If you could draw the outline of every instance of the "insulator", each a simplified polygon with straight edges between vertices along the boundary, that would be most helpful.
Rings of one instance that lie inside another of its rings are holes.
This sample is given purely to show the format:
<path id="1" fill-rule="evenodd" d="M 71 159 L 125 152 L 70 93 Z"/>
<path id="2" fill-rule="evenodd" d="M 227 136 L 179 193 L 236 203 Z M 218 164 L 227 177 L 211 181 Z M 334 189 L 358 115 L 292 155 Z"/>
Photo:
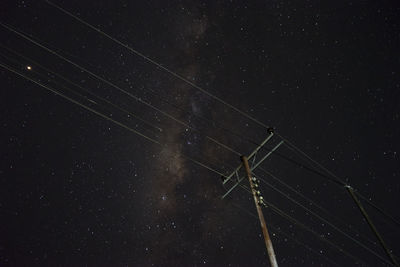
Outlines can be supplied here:
<path id="1" fill-rule="evenodd" d="M 255 183 L 254 185 L 253 183 L 253 186 L 256 190 L 259 186 L 259 185 Z"/>
<path id="2" fill-rule="evenodd" d="M 256 191 L 256 195 L 259 196 L 261 195 L 261 192 L 260 191 Z"/>
<path id="3" fill-rule="evenodd" d="M 257 182 L 257 181 L 256 177 L 253 177 L 251 178 L 253 182 Z"/>
<path id="4" fill-rule="evenodd" d="M 259 199 L 261 201 L 263 201 L 264 198 L 262 197 L 264 196 L 260 196 Z"/>

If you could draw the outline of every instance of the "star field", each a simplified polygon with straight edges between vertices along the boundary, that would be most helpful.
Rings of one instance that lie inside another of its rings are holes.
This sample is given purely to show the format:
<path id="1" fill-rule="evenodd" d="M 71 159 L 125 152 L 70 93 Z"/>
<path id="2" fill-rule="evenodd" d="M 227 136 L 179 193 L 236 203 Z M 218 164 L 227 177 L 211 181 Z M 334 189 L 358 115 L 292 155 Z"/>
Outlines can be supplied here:
<path id="1" fill-rule="evenodd" d="M 195 163 L 192 159 L 226 175 L 241 163 L 238 154 L 249 155 L 256 145 L 245 140 L 260 143 L 268 136 L 266 129 L 201 91 L 66 14 L 45 1 L 2 1 L 1 22 L 55 52 L 51 53 L 1 26 L 0 62 L 37 81 L 52 87 L 159 143 L 159 145 L 98 116 L 1 67 L 0 124 L 1 136 L 0 185 L 0 266 L 268 266 L 268 258 L 251 194 L 237 187 L 227 199 L 220 199 L 229 187 L 223 188 L 219 175 Z M 177 74 L 276 130 L 387 213 L 399 220 L 399 204 L 400 66 L 399 56 L 400 38 L 399 2 L 394 1 L 332 2 L 252 1 L 60 1 L 54 3 Z M 261 191 L 267 201 L 308 227 L 316 236 L 276 213 L 271 206 L 264 211 L 279 266 L 381 266 L 388 265 L 356 242 L 361 242 L 384 259 L 388 259 L 346 190 L 304 167 L 308 162 L 285 145 L 277 151 L 284 157 L 273 155 L 261 165 L 271 176 L 258 172 L 265 181 Z M 362 200 L 368 212 L 394 255 L 399 255 L 399 227 Z M 60 58 L 55 53 L 100 76 L 102 81 Z M 329 244 L 326 239 L 355 257 L 350 257 Z M 348 233 L 353 241 L 336 230 L 331 223 Z M 281 181 L 298 192 L 290 191 Z M 313 203 L 304 200 L 301 195 L 311 199 Z M 275 138 L 267 147 L 276 145 Z M 215 140 L 229 147 L 218 145 Z"/>

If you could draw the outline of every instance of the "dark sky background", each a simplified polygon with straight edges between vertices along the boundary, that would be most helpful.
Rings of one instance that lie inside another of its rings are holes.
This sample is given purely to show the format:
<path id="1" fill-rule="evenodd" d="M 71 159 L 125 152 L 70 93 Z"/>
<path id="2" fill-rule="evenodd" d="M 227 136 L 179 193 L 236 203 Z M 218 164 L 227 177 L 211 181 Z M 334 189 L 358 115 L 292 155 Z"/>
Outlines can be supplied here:
<path id="1" fill-rule="evenodd" d="M 228 199 L 220 200 L 225 191 L 218 175 L 187 160 L 183 153 L 227 175 L 241 162 L 238 156 L 212 142 L 206 136 L 214 138 L 247 156 L 256 146 L 219 128 L 223 127 L 259 144 L 267 135 L 266 129 L 124 48 L 43 1 L 5 1 L 0 2 L 1 22 L 27 34 L 42 44 L 198 130 L 183 126 L 6 29 L 1 27 L 1 62 L 92 107 L 165 145 L 160 147 L 0 67 L 1 86 L 0 105 L 1 149 L 0 172 L 0 266 L 269 266 L 258 220 L 248 213 L 256 213 L 250 194 L 237 188 Z M 54 0 L 56 4 L 264 123 L 274 127 L 284 136 L 395 218 L 399 218 L 400 137 L 400 2 L 396 1 L 128 1 L 70 1 Z M 269 187 L 263 186 L 264 198 L 321 235 L 320 239 L 281 217 L 268 208 L 264 212 L 280 266 L 335 266 L 327 258 L 332 259 L 340 266 L 387 266 L 380 259 Z M 261 166 L 330 212 L 328 216 L 268 176 L 262 176 L 265 180 L 334 224 L 384 258 L 384 253 L 344 188 L 277 156 L 273 156 Z M 395 255 L 400 255 L 400 228 L 362 202 Z M 88 90 L 139 117 L 138 119 L 84 92 Z M 307 164 L 285 146 L 279 152 L 297 162 Z M 362 261 L 348 257 L 322 240 L 333 242 Z M 56 73 L 75 83 L 71 85 L 50 72 Z M 141 119 L 161 128 L 162 132 L 143 123 Z M 214 122 L 206 122 L 198 117 L 203 117 Z M 87 97 L 73 94 L 71 89 Z"/>

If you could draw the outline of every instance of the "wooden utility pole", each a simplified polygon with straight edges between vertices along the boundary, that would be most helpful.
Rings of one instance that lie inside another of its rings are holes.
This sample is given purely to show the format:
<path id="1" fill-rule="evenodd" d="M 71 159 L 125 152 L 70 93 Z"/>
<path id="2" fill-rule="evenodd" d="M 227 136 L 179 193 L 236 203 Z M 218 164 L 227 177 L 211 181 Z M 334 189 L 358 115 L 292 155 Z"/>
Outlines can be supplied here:
<path id="1" fill-rule="evenodd" d="M 247 158 L 244 156 L 242 156 L 241 159 L 245 168 L 246 173 L 249 180 L 250 186 L 252 192 L 256 207 L 261 226 L 264 237 L 267 250 L 271 267 L 278 267 L 278 265 L 276 259 L 275 254 L 269 234 L 267 228 L 263 214 L 261 206 L 262 204 L 262 197 L 261 200 L 256 189 L 251 172 L 248 162 Z"/>
<path id="2" fill-rule="evenodd" d="M 360 201 L 354 192 L 354 190 L 351 186 L 347 185 L 345 187 L 358 207 L 371 229 L 379 241 L 379 242 L 387 255 L 392 262 L 395 266 L 400 266 L 396 259 L 389 248 L 388 247 L 379 233 L 376 228 Z"/>

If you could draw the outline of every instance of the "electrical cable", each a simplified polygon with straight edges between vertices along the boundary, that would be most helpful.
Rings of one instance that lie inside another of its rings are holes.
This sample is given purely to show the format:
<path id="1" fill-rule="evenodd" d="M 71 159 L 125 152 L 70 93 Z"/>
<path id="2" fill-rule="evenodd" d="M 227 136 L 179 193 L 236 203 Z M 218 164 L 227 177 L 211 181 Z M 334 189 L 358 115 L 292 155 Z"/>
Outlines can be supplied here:
<path id="1" fill-rule="evenodd" d="M 121 45 L 150 62 L 156 65 L 160 68 L 168 72 L 174 76 L 186 82 L 194 87 L 199 90 L 213 98 L 226 105 L 245 116 L 249 119 L 265 127 L 267 127 L 266 125 L 260 122 L 247 114 L 243 112 L 221 99 L 211 94 L 183 77 L 172 71 L 166 68 L 160 64 L 138 52 L 127 45 L 122 43 L 116 39 L 110 36 L 86 22 L 65 10 L 47 0 L 46 2 L 62 11 L 67 14 L 73 17 L 87 26 L 95 30 L 114 41 Z M 332 174 L 329 170 L 325 169 L 326 171 L 338 180 L 338 182 L 343 182 L 336 176 Z M 316 163 L 303 152 L 300 150 L 298 150 L 305 156 L 315 163 Z M 229 147 L 222 144 L 227 150 Z M 292 143 L 291 145 L 297 150 L 297 149 Z M 161 110 L 157 110 L 160 112 L 165 115 Z M 215 142 L 217 140 L 210 139 Z M 320 167 L 324 167 L 317 163 Z M 230 151 L 235 153 L 237 151 Z M 221 145 L 221 143 L 215 143 Z M 382 212 L 384 210 L 379 210 Z"/>
<path id="2" fill-rule="evenodd" d="M 279 134 L 277 132 L 276 135 L 280 137 L 283 141 L 284 140 L 286 145 L 294 151 L 298 152 L 297 153 L 302 155 L 314 164 L 327 173 L 337 181 L 337 183 L 345 187 L 349 185 L 346 183 L 340 178 L 321 164 L 317 162 L 317 161 L 313 159 L 303 151 L 296 146 L 288 140 Z M 399 226 L 400 226 L 400 222 L 396 219 L 384 211 L 371 201 L 367 198 L 362 195 L 357 191 L 356 191 L 358 196 L 366 201 L 367 203 L 373 207 L 383 215 Z"/>
<path id="3" fill-rule="evenodd" d="M 360 233 L 353 227 L 348 227 L 352 225 L 351 224 L 332 214 L 326 209 L 317 203 L 287 184 L 273 174 L 260 167 L 257 169 L 259 169 L 265 174 L 272 178 L 278 182 L 283 185 L 291 191 L 296 194 L 302 198 L 312 206 L 317 208 L 321 211 L 326 215 L 331 217 L 340 222 L 342 224 L 347 226 L 345 227 L 351 228 L 352 231 L 365 240 L 374 245 L 377 243 L 373 241 L 364 235 Z M 260 178 L 261 181 L 265 182 L 264 179 Z"/>
<path id="4" fill-rule="evenodd" d="M 383 257 L 368 247 L 364 244 L 352 237 L 335 225 L 319 215 L 309 209 L 283 192 L 272 185 L 259 176 L 255 175 L 258 179 L 260 179 L 263 183 L 267 185 L 280 194 L 305 210 L 334 229 L 335 230 L 355 243 L 366 250 L 380 259 L 384 261 L 386 261 Z M 249 188 L 245 186 L 241 185 L 241 187 L 247 189 L 245 190 L 251 193 L 251 192 Z"/>
<path id="5" fill-rule="evenodd" d="M 314 212 L 309 209 L 294 199 L 277 188 L 260 177 L 258 176 L 259 179 L 265 184 L 291 201 L 312 215 L 325 223 L 341 234 L 354 242 L 358 245 L 382 260 L 385 259 L 367 246 L 348 234 L 338 227 L 321 216 Z"/>
<path id="6" fill-rule="evenodd" d="M 37 42 L 31 38 L 23 34 L 7 25 L 0 22 L 0 25 L 13 32 L 25 39 L 44 49 L 54 55 L 58 57 L 80 69 L 88 73 L 92 76 L 100 80 L 118 90 L 131 97 L 137 101 L 157 111 L 165 116 L 186 127 L 191 130 L 196 131 L 203 134 L 207 139 L 239 156 L 242 155 L 241 154 L 228 146 L 211 137 L 203 133 L 199 130 L 191 126 L 169 114 L 149 103 L 134 95 L 119 87 L 113 83 L 103 78 L 81 66 L 66 58 L 61 55 L 53 50 L 50 49 Z"/>
<path id="7" fill-rule="evenodd" d="M 234 110 L 240 114 L 261 126 L 267 129 L 270 127 L 258 120 L 218 97 L 197 85 L 180 75 L 150 58 L 139 52 L 128 45 L 123 43 L 117 39 L 111 36 L 80 18 L 61 7 L 55 4 L 48 0 L 45 0 L 48 4 L 52 6 L 80 22 L 90 28 L 96 31 L 111 40 L 124 47 L 133 53 L 141 57 L 147 61 L 153 64 L 177 78 L 183 81 L 207 95 Z M 381 209 L 379 207 L 378 211 L 379 211 L 397 224 L 400 225 L 394 218 L 387 214 Z M 375 208 L 377 208 L 377 206 L 368 200 L 368 203 Z M 333 175 L 339 182 L 344 183 L 335 175 Z M 308 157 L 305 153 L 300 150 L 306 157 Z M 315 161 L 310 158 L 310 160 Z M 330 172 L 326 169 L 330 173 Z"/>
<path id="8" fill-rule="evenodd" d="M 92 112 L 97 115 L 118 125 L 123 128 L 140 136 L 156 144 L 160 144 L 159 142 L 133 129 L 115 120 L 110 117 L 99 112 L 90 107 L 75 100 L 62 93 L 31 78 L 6 65 L 1 62 L 0 61 L 0 66 L 15 74 L 28 80 L 40 86 L 73 103 L 87 110 Z"/>
<path id="9" fill-rule="evenodd" d="M 35 66 L 39 66 L 41 68 L 58 77 L 63 80 L 67 81 L 73 85 L 78 87 L 82 90 L 89 93 L 90 94 L 105 101 L 114 107 L 123 111 L 124 111 L 123 109 L 107 100 L 100 97 L 86 89 L 65 78 L 63 76 L 51 71 L 38 63 L 29 58 L 26 57 L 13 50 L 3 46 L 0 43 L 0 46 L 6 49 L 35 64 Z M 208 165 L 203 164 L 189 157 L 185 157 L 188 159 L 192 161 L 196 161 L 195 163 L 208 169 L 213 171 L 219 175 L 224 175 L 221 173 L 216 171 L 208 166 L 211 163 L 208 163 Z M 63 88 L 83 98 L 87 99 L 87 97 L 80 94 L 71 89 L 61 85 Z M 18 63 L 20 63 L 6 56 L 0 52 L 0 55 L 2 55 L 6 58 L 14 62 Z M 143 120 L 143 121 L 147 123 L 150 126 L 154 128 L 159 128 L 148 122 Z M 44 78 L 48 78 L 34 71 L 33 72 Z M 126 113 L 131 114 L 127 110 Z M 139 121 L 143 119 L 141 119 L 138 117 Z M 161 127 L 159 129 L 162 131 Z M 204 162 L 204 158 L 202 158 L 203 160 Z M 216 159 L 215 156 L 214 159 Z"/>
<path id="10" fill-rule="evenodd" d="M 278 233 L 283 235 L 294 242 L 304 247 L 308 250 L 315 254 L 324 259 L 328 262 L 336 266 L 340 266 L 340 265 L 328 257 L 323 254 L 319 253 L 315 250 L 306 244 L 302 242 L 293 236 L 280 229 L 269 222 L 268 224 L 268 228 L 269 228 L 274 232 L 278 232 Z M 235 204 L 234 202 L 230 202 L 230 204 L 248 215 L 258 220 L 258 216 L 255 214 L 243 208 L 239 205 Z"/>
<path id="11" fill-rule="evenodd" d="M 106 83 L 121 91 L 121 90 L 129 95 L 134 97 L 134 98 L 140 102 L 144 103 L 149 106 L 156 109 L 158 111 L 177 122 L 193 130 L 198 131 L 198 130 L 194 128 L 164 112 L 150 104 L 132 95 L 124 90 L 121 89 L 113 84 L 93 73 L 73 62 L 60 55 L 53 50 L 49 49 L 50 48 L 45 47 L 32 39 L 23 34 L 20 33 L 10 27 L 3 24 L 1 25 L 10 30 L 24 38 L 29 40 L 30 41 L 43 48 L 49 52 L 58 56 L 77 67 L 85 71 Z M 222 147 L 236 154 L 237 155 L 241 155 L 240 153 L 232 149 L 228 146 L 222 143 L 217 140 L 206 135 L 206 138 L 217 144 Z M 301 166 L 306 168 L 308 167 L 305 166 Z M 311 169 L 308 168 L 310 171 Z"/>
<path id="12" fill-rule="evenodd" d="M 258 124 L 263 126 L 265 128 L 269 128 L 268 126 L 244 112 L 220 98 L 214 95 L 180 75 L 150 58 L 139 52 L 128 45 L 123 43 L 117 39 L 109 35 L 98 28 L 97 28 L 80 18 L 48 0 L 44 0 L 49 4 L 59 10 L 75 19 L 90 28 L 94 30 L 123 47 L 127 49 L 133 53 L 139 56 L 175 77 L 197 89 L 212 98 L 216 100 L 234 110 L 249 119 Z"/>
<path id="13" fill-rule="evenodd" d="M 129 115 L 140 121 L 148 126 L 158 130 L 158 131 L 162 132 L 161 128 L 156 126 L 134 114 L 133 113 L 114 104 L 106 99 L 102 97 L 97 95 L 91 91 L 75 83 L 61 75 L 58 74 L 45 67 L 37 62 L 17 52 L 0 44 L 0 48 L 1 47 L 19 56 L 32 63 L 40 68 L 72 85 L 78 88 L 96 98 L 119 110 L 120 111 Z M 91 102 L 92 100 L 81 94 L 70 89 L 66 87 L 64 88 L 68 90 L 69 90 L 75 94 L 87 99 Z M 1 53 L 0 54 L 11 61 L 17 62 L 16 61 Z M 39 73 L 33 70 L 31 71 L 40 75 Z"/>
<path id="14" fill-rule="evenodd" d="M 305 230 L 306 230 L 314 235 L 319 239 L 335 248 L 347 256 L 351 258 L 357 262 L 361 262 L 365 265 L 367 265 L 366 263 L 357 257 L 346 251 L 338 245 L 334 243 L 328 239 L 324 236 L 322 236 L 304 224 L 293 218 L 270 203 L 269 203 L 264 200 L 266 203 L 268 207 L 269 207 L 276 213 L 287 220 L 291 221 L 292 223 L 297 225 L 301 228 Z M 242 185 L 240 185 L 241 188 L 247 192 L 251 194 L 252 194 L 251 190 L 247 187 Z M 391 263 L 384 259 L 384 261 L 391 265 L 393 265 Z"/>
<path id="15" fill-rule="evenodd" d="M 122 123 L 117 121 L 102 113 L 97 111 L 94 109 L 73 99 L 62 93 L 40 82 L 35 80 L 20 72 L 0 62 L 0 66 L 9 71 L 35 84 L 40 86 L 73 103 L 97 115 L 121 127 L 142 137 L 153 143 L 158 145 L 162 147 L 166 147 L 157 141 L 137 131 Z M 182 153 L 176 153 L 192 162 L 213 172 L 219 175 L 224 175 L 216 170 Z"/>
<path id="16" fill-rule="evenodd" d="M 322 236 L 309 227 L 297 220 L 292 217 L 278 208 L 274 205 L 266 201 L 265 201 L 268 208 L 269 208 L 282 217 L 290 221 L 294 224 L 305 230 L 306 230 L 314 235 L 319 239 L 322 241 L 327 243 L 341 252 L 347 256 L 358 262 L 365 263 L 363 264 L 367 265 L 364 261 L 348 252 L 328 239 L 323 236 Z M 385 259 L 380 257 L 381 260 L 388 264 L 392 265 L 390 262 Z"/>

